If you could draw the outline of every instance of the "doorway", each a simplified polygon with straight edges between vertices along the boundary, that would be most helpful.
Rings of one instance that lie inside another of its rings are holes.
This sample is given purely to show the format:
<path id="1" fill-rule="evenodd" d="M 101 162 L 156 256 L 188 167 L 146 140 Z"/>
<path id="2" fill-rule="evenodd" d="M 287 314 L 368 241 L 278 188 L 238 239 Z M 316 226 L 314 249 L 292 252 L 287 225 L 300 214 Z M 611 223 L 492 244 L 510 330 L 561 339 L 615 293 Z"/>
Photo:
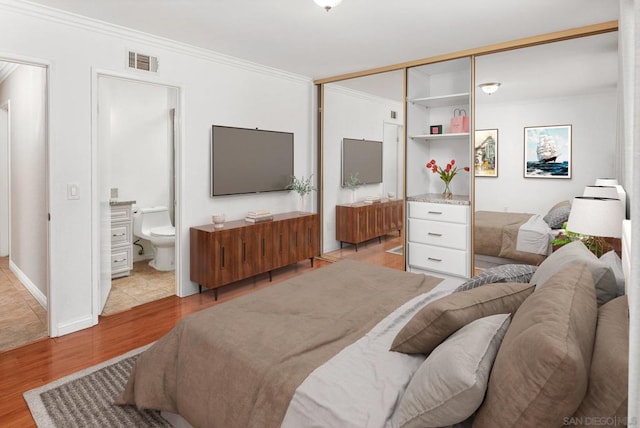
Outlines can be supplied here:
<path id="1" fill-rule="evenodd" d="M 178 87 L 100 73 L 97 77 L 98 108 L 97 119 L 98 186 L 100 230 L 99 235 L 100 261 L 98 293 L 99 299 L 98 313 L 106 316 L 158 299 L 177 294 L 176 245 L 162 249 L 148 233 L 136 226 L 139 219 L 151 215 L 166 218 L 161 227 L 174 228 L 179 217 L 175 211 L 177 205 L 176 184 L 176 164 L 179 118 L 179 91 Z M 124 223 L 117 221 L 116 211 L 125 215 L 127 219 Z M 172 244 L 179 241 L 178 233 L 174 232 Z M 122 271 L 122 264 L 124 259 L 130 265 Z M 171 254 L 168 262 L 166 255 L 169 250 Z"/>
<path id="2" fill-rule="evenodd" d="M 47 95 L 48 67 L 43 65 L 23 63 L 6 59 L 0 59 L 0 298 L 3 303 L 3 310 L 0 314 L 0 351 L 20 346 L 48 336 L 50 315 L 48 309 L 49 295 L 49 225 L 48 221 L 49 193 Z"/>

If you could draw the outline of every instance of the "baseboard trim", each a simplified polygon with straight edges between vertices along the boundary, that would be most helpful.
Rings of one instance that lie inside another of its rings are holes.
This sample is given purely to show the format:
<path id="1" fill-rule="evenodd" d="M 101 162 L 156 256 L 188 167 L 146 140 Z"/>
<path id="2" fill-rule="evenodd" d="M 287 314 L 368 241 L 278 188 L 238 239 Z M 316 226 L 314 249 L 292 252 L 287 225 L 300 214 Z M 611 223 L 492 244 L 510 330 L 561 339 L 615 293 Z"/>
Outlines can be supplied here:
<path id="1" fill-rule="evenodd" d="M 59 323 L 57 326 L 57 336 L 61 336 L 81 330 L 94 326 L 93 317 L 90 315 L 83 317 L 79 318 L 65 322 Z"/>
<path id="2" fill-rule="evenodd" d="M 47 298 L 45 295 L 29 278 L 11 259 L 9 265 L 10 269 L 16 277 L 29 292 L 44 309 L 47 310 Z"/>

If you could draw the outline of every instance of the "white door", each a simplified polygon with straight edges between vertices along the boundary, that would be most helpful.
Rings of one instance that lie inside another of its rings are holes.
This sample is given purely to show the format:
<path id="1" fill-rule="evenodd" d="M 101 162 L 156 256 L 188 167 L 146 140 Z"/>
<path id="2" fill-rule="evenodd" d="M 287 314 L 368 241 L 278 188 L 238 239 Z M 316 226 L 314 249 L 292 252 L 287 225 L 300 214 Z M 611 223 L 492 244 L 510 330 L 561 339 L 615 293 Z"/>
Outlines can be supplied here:
<path id="1" fill-rule="evenodd" d="M 109 184 L 111 180 L 109 175 L 111 172 L 109 144 L 111 128 L 111 91 L 108 86 L 107 77 L 98 76 L 98 147 L 99 171 L 97 175 L 99 184 L 100 250 L 100 269 L 99 290 L 100 304 L 98 313 L 102 312 L 111 290 L 111 214 L 109 202 L 110 198 L 110 191 Z"/>
<path id="2" fill-rule="evenodd" d="M 9 132 L 8 109 L 8 104 L 0 107 L 0 257 L 5 257 L 9 255 L 9 168 L 10 164 L 9 157 Z"/>
<path id="3" fill-rule="evenodd" d="M 383 127 L 384 132 L 383 141 L 383 156 L 384 170 L 383 174 L 385 186 L 384 195 L 390 192 L 394 193 L 396 197 L 402 197 L 402 183 L 403 169 L 402 146 L 400 137 L 402 129 L 402 125 L 384 122 Z"/>

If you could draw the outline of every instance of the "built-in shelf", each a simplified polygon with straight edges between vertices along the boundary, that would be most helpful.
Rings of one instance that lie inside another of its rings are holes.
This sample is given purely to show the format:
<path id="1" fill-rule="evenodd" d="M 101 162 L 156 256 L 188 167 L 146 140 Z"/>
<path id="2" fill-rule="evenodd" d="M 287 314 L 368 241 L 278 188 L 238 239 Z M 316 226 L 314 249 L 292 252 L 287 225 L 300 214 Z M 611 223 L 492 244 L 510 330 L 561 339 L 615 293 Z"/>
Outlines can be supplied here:
<path id="1" fill-rule="evenodd" d="M 420 98 L 410 99 L 409 102 L 416 104 L 421 105 L 428 108 L 441 107 L 451 106 L 463 104 L 468 104 L 469 102 L 470 93 L 458 93 L 460 94 L 455 94 L 440 96 Z"/>
<path id="2" fill-rule="evenodd" d="M 411 139 L 418 140 L 432 141 L 445 140 L 450 140 L 454 139 L 467 138 L 469 137 L 469 133 L 448 133 L 446 134 L 430 134 L 418 135 L 410 136 Z"/>

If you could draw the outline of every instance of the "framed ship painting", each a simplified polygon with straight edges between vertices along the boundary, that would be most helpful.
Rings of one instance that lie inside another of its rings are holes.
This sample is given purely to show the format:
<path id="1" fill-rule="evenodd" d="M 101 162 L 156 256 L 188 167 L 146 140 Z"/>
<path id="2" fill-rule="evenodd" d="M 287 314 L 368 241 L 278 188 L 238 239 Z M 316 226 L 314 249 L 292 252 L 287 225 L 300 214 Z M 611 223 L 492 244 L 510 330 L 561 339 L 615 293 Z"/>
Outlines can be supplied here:
<path id="1" fill-rule="evenodd" d="M 572 155 L 571 151 L 572 141 L 572 129 L 571 125 L 559 125 L 555 126 L 524 127 L 524 178 L 571 178 L 572 168 Z"/>
<path id="2" fill-rule="evenodd" d="M 475 130 L 474 168 L 476 177 L 498 177 L 498 129 Z"/>

